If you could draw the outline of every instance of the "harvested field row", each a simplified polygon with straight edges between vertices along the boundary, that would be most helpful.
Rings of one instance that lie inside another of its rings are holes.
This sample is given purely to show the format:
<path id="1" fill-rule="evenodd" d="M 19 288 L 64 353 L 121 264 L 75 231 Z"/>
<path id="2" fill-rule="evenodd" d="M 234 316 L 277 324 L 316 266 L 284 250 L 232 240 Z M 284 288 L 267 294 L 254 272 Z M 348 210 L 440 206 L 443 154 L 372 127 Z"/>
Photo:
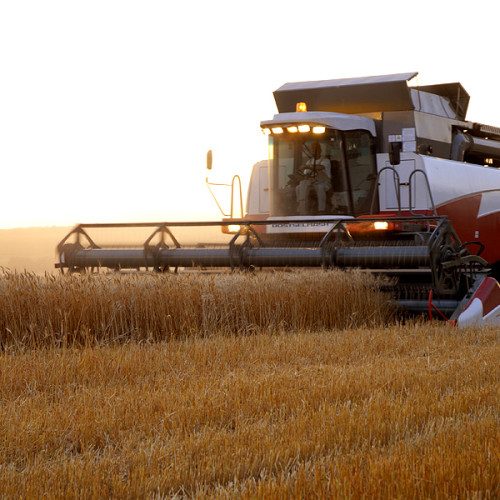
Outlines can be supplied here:
<path id="1" fill-rule="evenodd" d="M 0 344 L 4 349 L 61 346 L 88 346 L 117 342 L 142 341 L 158 341 L 195 335 L 204 336 L 220 332 L 231 334 L 245 334 L 263 331 L 308 330 L 381 326 L 390 321 L 394 313 L 387 297 L 378 292 L 375 280 L 369 275 L 358 272 L 312 272 L 244 273 L 209 275 L 196 274 L 132 275 L 37 276 L 33 274 L 4 273 L 0 275 Z"/>
<path id="2" fill-rule="evenodd" d="M 0 482 L 3 498 L 165 498 L 169 497 L 220 498 L 496 498 L 500 495 L 500 434 L 498 396 L 500 389 L 500 335 L 494 330 L 458 330 L 442 325 L 295 333 L 257 334 L 249 336 L 214 335 L 209 338 L 192 337 L 153 344 L 142 343 L 74 349 L 62 348 L 0 354 Z"/>

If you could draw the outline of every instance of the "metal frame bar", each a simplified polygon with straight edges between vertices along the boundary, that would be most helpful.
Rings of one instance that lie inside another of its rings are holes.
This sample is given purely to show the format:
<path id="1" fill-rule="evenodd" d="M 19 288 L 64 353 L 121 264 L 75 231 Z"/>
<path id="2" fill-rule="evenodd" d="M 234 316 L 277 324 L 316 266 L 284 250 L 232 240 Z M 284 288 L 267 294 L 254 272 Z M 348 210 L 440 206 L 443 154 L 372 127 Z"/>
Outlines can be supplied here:
<path id="1" fill-rule="evenodd" d="M 152 232 L 146 239 L 142 245 L 145 257 L 144 264 L 147 270 L 147 256 L 149 252 L 154 256 L 162 249 L 169 248 L 165 238 L 170 237 L 176 249 L 183 248 L 174 235 L 172 229 L 176 227 L 216 227 L 234 225 L 240 225 L 240 229 L 229 242 L 229 247 L 231 254 L 231 269 L 244 266 L 242 255 L 244 250 L 252 247 L 251 237 L 257 242 L 260 247 L 266 247 L 256 230 L 256 226 L 275 224 L 290 224 L 290 219 L 242 220 L 185 222 L 179 221 L 170 222 L 128 223 L 89 223 L 79 224 L 67 234 L 57 247 L 59 262 L 56 266 L 62 270 L 65 267 L 71 267 L 61 258 L 71 236 L 76 235 L 76 245 L 83 250 L 82 237 L 87 240 L 89 249 L 98 249 L 102 248 L 95 243 L 86 230 L 92 229 L 147 228 L 153 228 Z M 328 261 L 326 249 L 330 243 L 336 247 L 340 245 L 343 237 L 343 244 L 348 246 L 354 242 L 345 224 L 359 224 L 380 221 L 378 217 L 357 219 L 351 218 L 340 218 L 333 216 L 329 218 L 322 218 L 321 222 L 334 224 L 322 238 L 318 246 L 322 252 L 322 267 L 328 267 L 333 264 Z M 425 217 L 419 216 L 417 217 L 391 217 L 390 222 L 408 222 L 414 220 L 420 222 L 425 219 L 429 224 L 436 221 L 439 228 L 447 221 L 445 217 L 435 216 Z M 159 233 L 161 240 L 156 246 L 151 245 L 151 241 Z M 300 219 L 301 223 L 317 222 L 317 218 L 312 217 L 307 219 Z M 237 245 L 237 239 L 242 236 L 246 236 L 245 242 L 241 245 Z M 429 249 L 432 254 L 432 244 L 436 236 L 430 236 L 429 241 Z M 159 264 L 155 262 L 155 270 L 159 270 Z M 453 233 L 454 239 L 458 242 L 458 237 Z M 336 241 L 331 241 L 334 234 Z"/>
<path id="2" fill-rule="evenodd" d="M 388 170 L 393 172 L 393 178 L 395 186 L 395 189 L 398 207 L 398 215 L 400 218 L 402 213 L 401 208 L 401 194 L 400 190 L 401 186 L 401 183 L 399 174 L 394 167 L 390 166 L 385 166 L 381 170 L 377 172 L 376 183 L 374 184 L 378 187 L 373 192 L 371 205 L 370 209 L 371 213 L 375 213 L 375 204 L 376 196 L 378 192 L 378 188 L 380 185 L 380 175 L 383 171 Z M 397 176 L 397 181 L 395 180 Z"/>
<path id="3" fill-rule="evenodd" d="M 414 175 L 418 173 L 422 173 L 424 177 L 426 183 L 427 189 L 430 199 L 433 212 L 434 215 L 437 216 L 437 212 L 432 195 L 428 178 L 427 174 L 424 170 L 420 169 L 415 169 L 410 175 L 408 180 L 409 196 L 409 211 L 413 216 L 417 216 L 421 215 L 414 212 L 412 205 L 412 179 Z"/>
<path id="4" fill-rule="evenodd" d="M 380 221 L 381 217 L 351 218 L 326 217 L 320 220 L 332 225 L 313 247 L 269 245 L 260 237 L 257 227 L 273 224 L 305 223 L 318 222 L 314 217 L 293 221 L 289 219 L 243 220 L 184 222 L 79 224 L 66 235 L 57 247 L 60 262 L 56 265 L 64 274 L 64 267 L 70 272 L 81 272 L 101 266 L 120 270 L 123 263 L 125 269 L 153 268 L 156 272 L 164 272 L 175 266 L 176 273 L 179 266 L 228 267 L 232 270 L 268 266 L 275 267 L 288 266 L 332 268 L 353 266 L 405 275 L 425 271 L 430 280 L 429 284 L 440 300 L 459 302 L 464 292 L 463 286 L 468 284 L 467 289 L 476 281 L 486 263 L 481 257 L 468 253 L 467 244 L 462 244 L 451 224 L 445 216 L 427 216 L 418 214 L 410 217 L 388 217 L 389 222 L 406 223 L 417 222 L 427 234 L 422 240 L 406 247 L 387 245 L 383 243 L 370 255 L 357 246 L 349 230 L 349 225 L 363 224 Z M 174 235 L 174 227 L 218 227 L 238 224 L 241 228 L 229 241 L 227 248 L 200 248 L 192 246 L 183 247 Z M 94 228 L 98 229 L 115 228 L 151 228 L 152 231 L 141 246 L 131 246 L 120 249 L 101 247 L 90 237 L 87 231 Z M 418 298 L 408 300 L 402 297 L 402 306 L 415 310 L 422 305 Z M 155 246 L 151 241 L 159 235 L 159 241 Z M 67 243 L 73 235 L 76 241 Z M 408 234 L 421 234 L 410 230 Z M 243 236 L 244 242 L 237 243 Z"/>
<path id="5" fill-rule="evenodd" d="M 223 183 L 217 183 L 209 182 L 208 177 L 206 179 L 206 184 L 215 202 L 221 213 L 225 217 L 229 217 L 233 218 L 234 214 L 234 196 L 235 182 L 238 181 L 239 190 L 240 212 L 240 216 L 243 217 L 243 207 L 242 184 L 239 175 L 234 175 L 231 184 Z M 230 214 L 226 214 L 223 210 L 210 186 L 219 186 L 230 187 L 231 189 Z"/>

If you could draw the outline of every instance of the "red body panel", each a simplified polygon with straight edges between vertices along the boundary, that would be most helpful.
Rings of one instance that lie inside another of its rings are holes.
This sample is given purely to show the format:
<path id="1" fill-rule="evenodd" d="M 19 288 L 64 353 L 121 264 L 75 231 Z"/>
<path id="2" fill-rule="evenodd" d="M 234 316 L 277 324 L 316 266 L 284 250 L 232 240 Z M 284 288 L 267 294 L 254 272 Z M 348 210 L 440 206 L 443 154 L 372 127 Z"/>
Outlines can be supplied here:
<path id="1" fill-rule="evenodd" d="M 452 224 L 461 242 L 479 242 L 483 244 L 485 248 L 481 255 L 487 262 L 491 265 L 500 261 L 500 209 L 499 211 L 479 216 L 479 212 L 482 196 L 481 192 L 476 194 L 464 197 L 442 204 L 436 208 L 438 215 L 448 217 Z M 394 211 L 379 212 L 375 217 L 386 218 L 395 217 L 399 214 Z M 418 210 L 417 213 L 428 216 L 433 216 L 432 211 L 422 211 Z M 472 245 L 468 247 L 471 253 L 475 253 L 479 248 Z M 408 211 L 402 211 L 400 216 L 414 216 Z"/>
<path id="2" fill-rule="evenodd" d="M 446 215 L 450 220 L 460 239 L 463 243 L 469 241 L 480 241 L 485 247 L 481 257 L 488 261 L 489 265 L 500 261 L 500 211 L 478 217 L 481 200 L 481 193 L 451 201 L 436 208 L 439 215 Z M 470 251 L 474 252 L 473 246 Z"/>
<path id="3" fill-rule="evenodd" d="M 483 314 L 486 315 L 495 309 L 500 303 L 500 285 L 495 279 L 488 277 L 481 286 L 472 297 L 470 303 L 476 298 L 482 301 L 483 307 Z"/>

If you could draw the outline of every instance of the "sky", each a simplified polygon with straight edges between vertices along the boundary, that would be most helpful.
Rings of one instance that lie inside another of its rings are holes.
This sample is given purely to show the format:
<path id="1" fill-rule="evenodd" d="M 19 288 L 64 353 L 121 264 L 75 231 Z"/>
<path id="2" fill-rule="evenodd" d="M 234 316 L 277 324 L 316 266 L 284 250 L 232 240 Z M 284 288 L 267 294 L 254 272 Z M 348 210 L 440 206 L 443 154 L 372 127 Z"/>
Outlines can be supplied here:
<path id="1" fill-rule="evenodd" d="M 500 127 L 499 68 L 496 59 L 497 31 L 496 0 L 471 1 L 453 0 L 406 2 L 387 0 L 310 0 L 306 2 L 273 0 L 234 1 L 108 0 L 0 0 L 0 228 L 73 225 L 82 222 L 124 222 L 194 220 L 217 220 L 222 217 L 205 184 L 207 174 L 212 182 L 227 183 L 238 173 L 245 192 L 252 165 L 267 157 L 267 144 L 258 124 L 277 113 L 272 92 L 287 82 L 333 79 L 419 71 L 419 77 L 411 84 L 461 82 L 471 96 L 468 119 Z M 213 171 L 206 172 L 206 152 L 213 149 Z M 227 211 L 227 196 L 218 192 Z"/>

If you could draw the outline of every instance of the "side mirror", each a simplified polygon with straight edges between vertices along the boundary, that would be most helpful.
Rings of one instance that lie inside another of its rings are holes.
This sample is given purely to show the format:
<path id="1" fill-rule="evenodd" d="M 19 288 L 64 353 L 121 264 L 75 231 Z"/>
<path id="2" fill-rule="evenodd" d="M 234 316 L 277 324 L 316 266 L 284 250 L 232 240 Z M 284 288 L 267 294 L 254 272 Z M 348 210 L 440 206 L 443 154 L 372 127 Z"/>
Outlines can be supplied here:
<path id="1" fill-rule="evenodd" d="M 402 143 L 400 142 L 390 142 L 389 145 L 389 160 L 391 165 L 399 165 L 401 160 L 400 159 L 400 155 L 402 148 Z"/>
<path id="2" fill-rule="evenodd" d="M 211 170 L 212 169 L 213 155 L 212 150 L 209 150 L 207 153 L 207 167 L 206 165 L 207 170 Z"/>

